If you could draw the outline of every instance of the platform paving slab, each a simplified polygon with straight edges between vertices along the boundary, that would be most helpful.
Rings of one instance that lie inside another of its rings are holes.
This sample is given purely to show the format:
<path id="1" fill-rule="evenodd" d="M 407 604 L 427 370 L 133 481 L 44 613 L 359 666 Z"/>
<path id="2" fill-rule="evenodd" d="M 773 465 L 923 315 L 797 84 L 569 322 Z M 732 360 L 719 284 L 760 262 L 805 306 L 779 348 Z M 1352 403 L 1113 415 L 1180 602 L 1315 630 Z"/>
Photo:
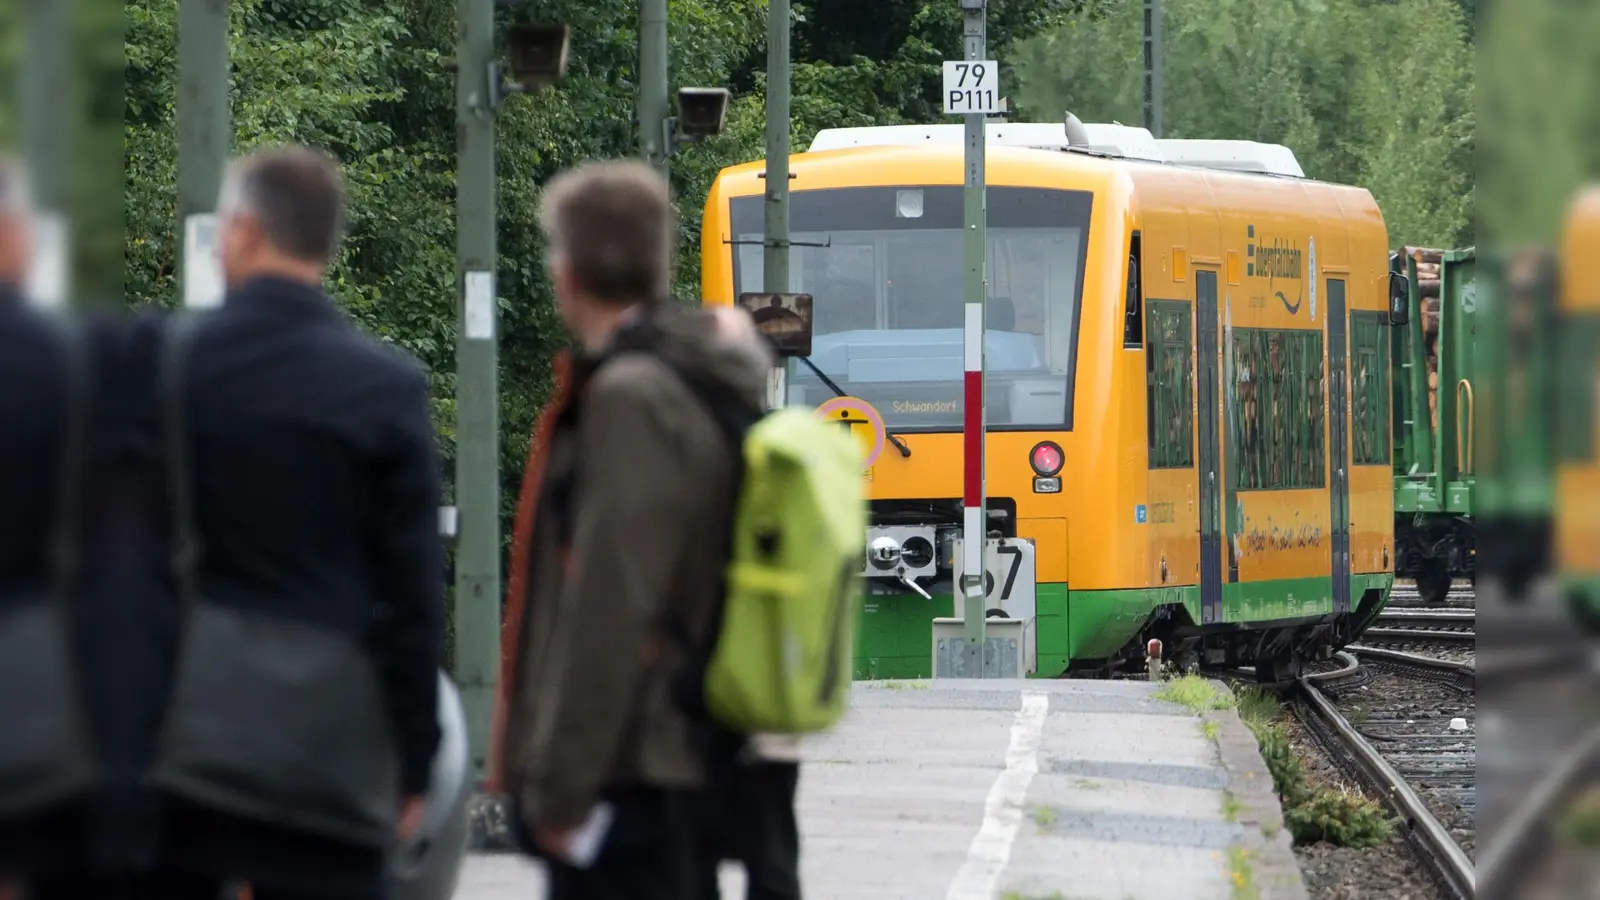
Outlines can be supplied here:
<path id="1" fill-rule="evenodd" d="M 855 684 L 850 711 L 835 730 L 807 741 L 798 804 L 803 837 L 802 872 L 806 896 L 815 900 L 958 900 L 1250 900 L 1303 900 L 1306 896 L 1276 796 L 1253 737 L 1232 709 L 1196 713 L 1154 697 L 1160 686 L 1142 681 L 942 681 L 932 682 L 862 682 Z M 468 859 L 456 897 L 466 900 L 534 900 L 545 895 L 538 865 L 507 854 L 476 853 Z M 480 838 L 503 830 L 503 811 L 488 804 L 479 810 Z M 743 876 L 731 865 L 723 872 L 723 897 L 743 898 Z"/>

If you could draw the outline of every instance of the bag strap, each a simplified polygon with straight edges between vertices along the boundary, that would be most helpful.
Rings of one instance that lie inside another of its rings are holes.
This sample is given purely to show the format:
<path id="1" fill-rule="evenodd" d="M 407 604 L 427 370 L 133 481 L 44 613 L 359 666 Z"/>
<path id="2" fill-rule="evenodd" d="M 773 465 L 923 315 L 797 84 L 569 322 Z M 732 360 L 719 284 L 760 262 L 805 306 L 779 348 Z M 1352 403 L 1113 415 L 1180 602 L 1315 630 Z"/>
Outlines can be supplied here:
<path id="1" fill-rule="evenodd" d="M 64 414 L 61 422 L 60 443 L 62 454 L 54 503 L 54 520 L 50 538 L 50 557 L 52 589 L 59 602 L 65 602 L 70 595 L 81 568 L 81 536 L 82 502 L 91 417 L 88 354 L 85 336 L 80 324 L 58 313 L 46 312 L 43 317 L 55 335 L 62 357 L 65 393 Z"/>
<path id="2" fill-rule="evenodd" d="M 202 313 L 183 311 L 174 314 L 163 323 L 158 362 L 158 394 L 167 461 L 167 477 L 173 520 L 174 552 L 171 566 L 182 602 L 191 607 L 199 601 L 198 568 L 202 547 L 196 523 L 190 476 L 188 438 L 183 389 L 183 367 L 201 321 Z"/>

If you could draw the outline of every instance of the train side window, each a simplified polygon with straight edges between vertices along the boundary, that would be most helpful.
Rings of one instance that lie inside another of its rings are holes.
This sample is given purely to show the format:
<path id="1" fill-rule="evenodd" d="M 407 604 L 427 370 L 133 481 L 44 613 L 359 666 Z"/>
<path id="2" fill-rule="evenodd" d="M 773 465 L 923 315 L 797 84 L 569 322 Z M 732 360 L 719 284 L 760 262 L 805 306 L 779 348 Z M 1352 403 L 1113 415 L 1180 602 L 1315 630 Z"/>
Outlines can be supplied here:
<path id="1" fill-rule="evenodd" d="M 1141 245 L 1141 235 L 1137 231 L 1132 235 L 1127 274 L 1125 307 L 1124 348 L 1138 348 L 1142 346 L 1144 333 L 1141 306 L 1142 284 L 1140 275 Z"/>

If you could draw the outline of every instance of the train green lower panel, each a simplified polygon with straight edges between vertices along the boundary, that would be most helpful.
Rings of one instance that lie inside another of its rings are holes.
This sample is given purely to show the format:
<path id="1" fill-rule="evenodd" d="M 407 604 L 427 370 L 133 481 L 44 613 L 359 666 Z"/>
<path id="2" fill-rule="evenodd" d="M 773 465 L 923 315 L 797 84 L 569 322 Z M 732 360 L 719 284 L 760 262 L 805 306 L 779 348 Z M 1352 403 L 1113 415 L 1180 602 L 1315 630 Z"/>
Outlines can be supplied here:
<path id="1" fill-rule="evenodd" d="M 854 677 L 858 680 L 932 678 L 932 619 L 950 614 L 954 607 L 952 594 L 944 593 L 927 600 L 911 595 L 876 595 L 864 597 L 858 627 Z M 1040 671 L 1060 671 L 1066 664 L 1068 649 L 1066 634 L 1067 585 L 1063 584 L 1039 584 L 1036 591 L 1037 654 Z"/>
<path id="2" fill-rule="evenodd" d="M 1072 659 L 1104 659 L 1115 655 L 1136 636 L 1154 607 L 1183 606 L 1192 621 L 1201 622 L 1200 593 L 1197 586 L 1145 589 L 1070 592 L 1064 583 L 1037 585 L 1036 653 L 1039 672 L 1050 676 L 1065 670 Z M 927 600 L 911 595 L 865 596 L 858 628 L 855 679 L 932 678 L 931 637 L 932 620 L 953 610 L 952 596 L 946 592 Z M 1331 614 L 1333 606 L 1330 577 L 1224 584 L 1221 622 L 1236 623 L 1293 619 Z M 1351 576 L 1351 611 L 1356 611 L 1366 591 L 1377 590 L 1386 600 L 1394 576 L 1381 573 Z M 1382 603 L 1369 611 L 1374 615 Z"/>

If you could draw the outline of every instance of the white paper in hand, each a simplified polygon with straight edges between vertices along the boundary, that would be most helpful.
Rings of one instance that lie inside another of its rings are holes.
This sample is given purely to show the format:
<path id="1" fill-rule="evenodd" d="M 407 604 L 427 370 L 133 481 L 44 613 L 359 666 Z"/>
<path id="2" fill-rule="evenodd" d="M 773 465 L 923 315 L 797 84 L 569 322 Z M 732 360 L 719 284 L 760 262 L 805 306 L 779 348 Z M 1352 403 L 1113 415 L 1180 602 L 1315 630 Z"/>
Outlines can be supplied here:
<path id="1" fill-rule="evenodd" d="M 614 809 L 609 803 L 599 803 L 575 833 L 569 846 L 569 863 L 578 869 L 587 869 L 593 864 L 603 846 L 614 817 Z"/>

